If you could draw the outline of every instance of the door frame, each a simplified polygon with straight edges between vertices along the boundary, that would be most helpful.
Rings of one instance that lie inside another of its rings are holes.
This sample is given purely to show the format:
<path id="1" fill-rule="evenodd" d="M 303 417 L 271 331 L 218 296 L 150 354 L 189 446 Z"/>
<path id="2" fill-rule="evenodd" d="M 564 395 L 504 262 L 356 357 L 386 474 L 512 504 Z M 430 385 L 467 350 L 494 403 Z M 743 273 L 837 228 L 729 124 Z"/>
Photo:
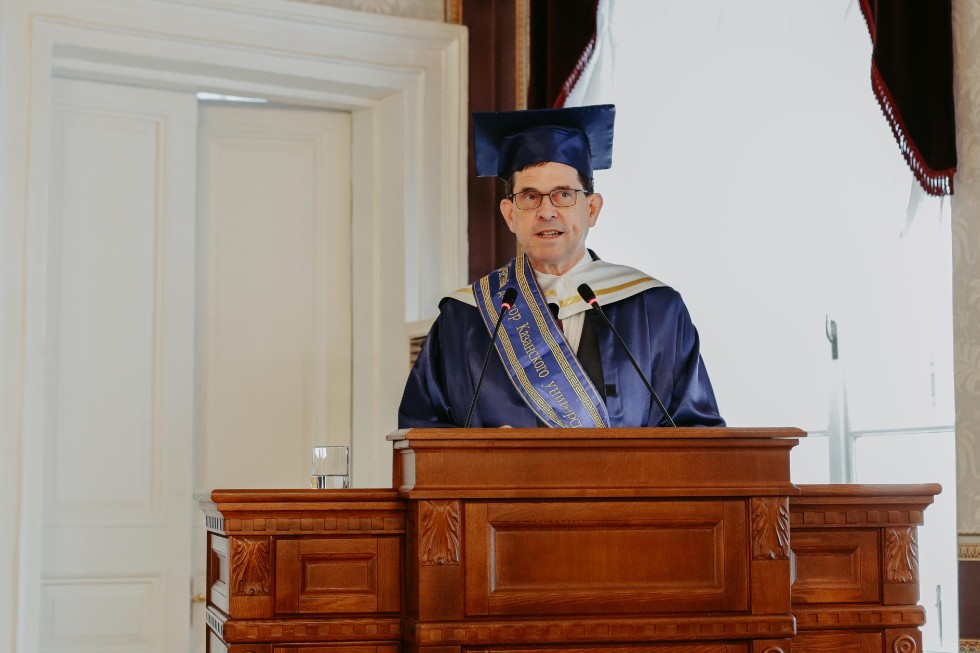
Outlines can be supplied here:
<path id="1" fill-rule="evenodd" d="M 0 118 L 0 136 L 11 145 L 0 154 L 0 214 L 0 290 L 6 313 L 0 323 L 0 383 L 4 412 L 0 420 L 0 450 L 17 454 L 0 457 L 0 475 L 13 491 L 0 493 L 0 521 L 17 526 L 0 539 L 0 580 L 14 580 L 0 597 L 0 632 L 12 633 L 9 640 L 0 640 L 0 651 L 37 651 L 40 603 L 44 409 L 47 387 L 44 370 L 45 295 L 48 242 L 46 231 L 52 80 L 58 76 L 190 91 L 207 90 L 347 111 L 352 113 L 352 255 L 357 273 L 354 277 L 352 400 L 353 475 L 364 485 L 390 485 L 390 446 L 382 437 L 395 427 L 395 412 L 408 368 L 407 324 L 431 318 L 441 294 L 466 282 L 466 31 L 461 26 L 369 14 L 285 0 L 166 0 L 10 0 L 2 30 L 9 38 L 0 55 L 0 83 L 6 92 Z"/>

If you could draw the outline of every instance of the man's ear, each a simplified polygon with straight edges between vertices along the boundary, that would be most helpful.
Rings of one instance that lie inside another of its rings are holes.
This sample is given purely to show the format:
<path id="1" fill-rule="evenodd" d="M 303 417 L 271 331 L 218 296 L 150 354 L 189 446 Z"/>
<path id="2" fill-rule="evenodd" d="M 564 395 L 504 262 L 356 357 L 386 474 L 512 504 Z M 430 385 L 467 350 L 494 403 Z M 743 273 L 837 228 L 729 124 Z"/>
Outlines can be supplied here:
<path id="1" fill-rule="evenodd" d="M 597 193 L 594 193 L 589 196 L 589 204 L 590 226 L 591 227 L 595 226 L 603 205 L 603 198 L 601 194 Z"/>
<path id="2" fill-rule="evenodd" d="M 515 207 L 512 200 L 505 198 L 500 201 L 500 210 L 503 217 L 508 226 L 509 230 L 513 233 L 516 233 L 513 214 Z"/>

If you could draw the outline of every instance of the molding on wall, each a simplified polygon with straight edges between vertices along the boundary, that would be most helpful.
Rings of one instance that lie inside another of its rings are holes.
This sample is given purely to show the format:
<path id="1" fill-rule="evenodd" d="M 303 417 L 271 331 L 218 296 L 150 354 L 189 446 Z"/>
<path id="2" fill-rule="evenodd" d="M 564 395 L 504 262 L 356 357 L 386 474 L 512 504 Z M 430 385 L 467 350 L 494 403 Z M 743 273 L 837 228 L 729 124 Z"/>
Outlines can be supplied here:
<path id="1" fill-rule="evenodd" d="M 515 89 L 514 108 L 521 110 L 526 109 L 529 83 L 530 65 L 530 0 L 515 0 L 515 7 Z"/>
<path id="2" fill-rule="evenodd" d="M 961 561 L 980 561 L 980 543 L 960 543 L 958 546 L 958 559 Z"/>
<path id="3" fill-rule="evenodd" d="M 365 12 L 434 21 L 443 21 L 444 17 L 442 0 L 292 0 L 295 1 Z M 448 17 L 447 13 L 445 20 L 449 23 Z"/>
<path id="4" fill-rule="evenodd" d="M 980 391 L 980 313 L 980 198 L 980 106 L 975 100 L 980 90 L 980 70 L 975 66 L 954 66 L 954 95 L 956 119 L 958 167 L 955 182 L 956 193 L 952 199 L 954 372 L 956 397 L 957 515 L 958 530 L 962 533 L 980 533 Z M 952 0 L 954 60 L 959 62 L 976 61 L 980 56 L 980 0 Z"/>

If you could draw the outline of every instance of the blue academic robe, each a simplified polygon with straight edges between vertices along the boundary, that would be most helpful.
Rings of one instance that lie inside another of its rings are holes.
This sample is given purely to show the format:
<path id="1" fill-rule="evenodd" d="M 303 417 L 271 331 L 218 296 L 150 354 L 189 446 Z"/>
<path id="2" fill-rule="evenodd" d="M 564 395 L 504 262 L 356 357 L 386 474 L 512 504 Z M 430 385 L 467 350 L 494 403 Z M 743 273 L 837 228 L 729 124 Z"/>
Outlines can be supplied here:
<path id="1" fill-rule="evenodd" d="M 603 307 L 678 426 L 724 426 L 700 352 L 698 335 L 680 295 L 672 287 L 655 287 Z M 451 297 L 440 302 L 440 314 L 432 327 L 408 379 L 399 410 L 399 428 L 460 427 L 465 422 L 491 336 L 476 308 Z M 610 329 L 601 323 L 595 329 L 605 386 L 606 403 L 611 427 L 638 427 L 666 425 L 665 418 Z M 542 425 L 514 388 L 496 351 L 492 352 L 470 427 L 536 427 Z"/>

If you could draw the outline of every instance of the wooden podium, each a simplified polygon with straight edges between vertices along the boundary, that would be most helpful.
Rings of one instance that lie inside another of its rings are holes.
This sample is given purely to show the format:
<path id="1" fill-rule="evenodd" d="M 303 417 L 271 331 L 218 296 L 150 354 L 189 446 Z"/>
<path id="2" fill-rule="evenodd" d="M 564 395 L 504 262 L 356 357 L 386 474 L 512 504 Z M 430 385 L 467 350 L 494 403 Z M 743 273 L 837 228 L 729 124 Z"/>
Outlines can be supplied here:
<path id="1" fill-rule="evenodd" d="M 577 653 L 600 650 L 624 653 L 746 653 L 920 651 L 924 611 L 919 607 L 915 531 L 939 486 L 795 486 L 789 480 L 789 451 L 804 434 L 796 429 L 440 429 L 400 431 L 389 436 L 395 448 L 394 490 L 216 490 L 202 500 L 208 527 L 208 651 L 234 653 Z"/>

